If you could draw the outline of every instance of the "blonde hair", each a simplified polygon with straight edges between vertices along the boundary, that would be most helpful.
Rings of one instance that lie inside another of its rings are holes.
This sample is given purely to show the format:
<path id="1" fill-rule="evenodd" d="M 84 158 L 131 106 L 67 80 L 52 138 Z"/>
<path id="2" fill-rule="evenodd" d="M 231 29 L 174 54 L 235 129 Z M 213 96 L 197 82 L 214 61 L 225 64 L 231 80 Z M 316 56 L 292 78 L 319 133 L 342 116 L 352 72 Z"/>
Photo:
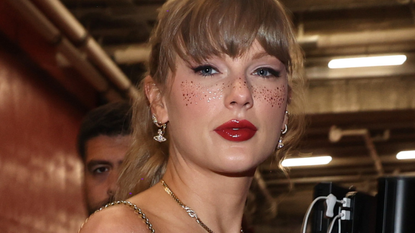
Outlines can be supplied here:
<path id="1" fill-rule="evenodd" d="M 166 87 L 165 83 L 169 73 L 174 75 L 176 57 L 179 56 L 186 61 L 192 60 L 200 62 L 212 56 L 226 54 L 232 57 L 240 56 L 249 49 L 256 39 L 267 53 L 278 58 L 285 66 L 289 74 L 288 81 L 293 97 L 289 105 L 290 116 L 288 128 L 289 130 L 284 139 L 285 148 L 289 149 L 298 138 L 302 127 L 302 120 L 296 109 L 301 108 L 301 90 L 304 83 L 302 72 L 302 52 L 296 41 L 291 22 L 282 5 L 275 0 L 169 0 L 159 9 L 158 22 L 149 41 L 152 49 L 148 65 L 148 72 L 158 87 L 163 91 Z M 134 140 L 133 145 L 126 157 L 119 181 L 120 188 L 116 199 L 125 199 L 152 186 L 159 181 L 164 173 L 168 158 L 168 143 L 159 143 L 153 140 L 153 136 L 156 135 L 156 127 L 152 124 L 150 108 L 141 83 L 139 87 L 141 96 L 134 101 L 133 108 L 133 118 Z M 277 162 L 282 156 L 276 155 Z M 283 150 L 276 150 L 279 155 Z"/>

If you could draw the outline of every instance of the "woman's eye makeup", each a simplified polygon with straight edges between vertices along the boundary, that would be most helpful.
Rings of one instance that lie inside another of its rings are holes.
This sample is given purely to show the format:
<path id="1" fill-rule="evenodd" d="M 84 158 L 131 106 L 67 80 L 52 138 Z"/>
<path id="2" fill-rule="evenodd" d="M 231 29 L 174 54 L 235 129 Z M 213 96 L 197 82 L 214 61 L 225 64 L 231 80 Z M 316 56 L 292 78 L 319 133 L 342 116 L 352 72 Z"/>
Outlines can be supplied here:
<path id="1" fill-rule="evenodd" d="M 203 76 L 211 76 L 215 74 L 219 73 L 217 69 L 210 65 L 202 65 L 192 68 L 192 69 L 194 72 Z"/>
<path id="2" fill-rule="evenodd" d="M 255 75 L 256 75 L 267 78 L 270 77 L 275 77 L 277 78 L 281 76 L 281 72 L 277 70 L 270 68 L 258 68 L 252 73 Z"/>

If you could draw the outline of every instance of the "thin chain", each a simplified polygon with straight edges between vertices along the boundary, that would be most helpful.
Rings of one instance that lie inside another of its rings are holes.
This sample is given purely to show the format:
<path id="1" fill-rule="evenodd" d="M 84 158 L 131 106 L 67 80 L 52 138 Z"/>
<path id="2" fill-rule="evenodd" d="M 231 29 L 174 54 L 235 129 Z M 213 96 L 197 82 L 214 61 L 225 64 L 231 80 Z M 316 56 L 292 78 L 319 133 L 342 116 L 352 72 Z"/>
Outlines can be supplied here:
<path id="1" fill-rule="evenodd" d="M 114 201 L 116 202 L 109 203 L 99 209 L 94 212 L 95 213 L 102 211 L 102 210 L 112 206 L 117 205 L 123 204 L 131 208 L 144 220 L 147 227 L 152 233 L 155 233 L 155 231 L 152 225 L 149 220 L 140 208 L 134 204 L 128 201 Z M 78 232 L 79 233 L 83 226 L 89 220 L 89 216 L 84 222 L 80 228 Z"/>
<path id="2" fill-rule="evenodd" d="M 164 190 L 186 211 L 191 218 L 195 218 L 196 222 L 201 226 L 203 227 L 206 232 L 213 233 L 213 231 L 205 224 L 203 222 L 197 215 L 196 212 L 189 207 L 184 204 L 174 193 L 169 187 L 165 181 L 163 180 L 161 180 L 162 185 L 164 186 Z M 244 232 L 241 226 L 241 233 L 245 233 Z"/>

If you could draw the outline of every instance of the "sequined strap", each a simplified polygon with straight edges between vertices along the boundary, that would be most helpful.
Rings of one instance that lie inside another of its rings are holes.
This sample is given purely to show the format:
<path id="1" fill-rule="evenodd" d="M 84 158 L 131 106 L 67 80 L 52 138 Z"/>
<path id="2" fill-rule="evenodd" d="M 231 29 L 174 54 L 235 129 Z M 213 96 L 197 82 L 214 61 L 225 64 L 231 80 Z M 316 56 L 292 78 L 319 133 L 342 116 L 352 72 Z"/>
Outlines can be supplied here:
<path id="1" fill-rule="evenodd" d="M 144 221 L 151 233 L 155 233 L 155 231 L 152 226 L 152 225 L 149 220 L 140 208 L 139 208 L 134 204 L 128 201 L 116 201 L 107 204 L 94 212 L 95 213 L 102 211 L 102 210 L 115 205 L 119 205 L 122 204 L 127 206 L 134 210 Z M 83 226 L 88 220 L 88 218 L 87 218 L 84 223 Z M 82 229 L 82 225 L 81 228 L 79 229 Z"/>

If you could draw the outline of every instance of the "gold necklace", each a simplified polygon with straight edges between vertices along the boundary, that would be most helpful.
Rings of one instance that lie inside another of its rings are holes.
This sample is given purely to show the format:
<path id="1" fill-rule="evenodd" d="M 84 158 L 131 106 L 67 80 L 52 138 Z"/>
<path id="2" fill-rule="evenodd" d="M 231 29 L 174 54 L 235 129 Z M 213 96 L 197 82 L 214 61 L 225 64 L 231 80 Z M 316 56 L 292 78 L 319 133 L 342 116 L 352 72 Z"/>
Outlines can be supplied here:
<path id="1" fill-rule="evenodd" d="M 174 193 L 169 187 L 165 181 L 163 180 L 161 180 L 162 185 L 164 186 L 164 190 L 186 211 L 191 218 L 195 218 L 196 222 L 201 226 L 203 227 L 206 232 L 213 233 L 213 231 L 205 224 L 202 221 L 197 215 L 196 212 L 189 207 L 184 204 Z M 241 226 L 241 233 L 245 233 L 244 232 Z"/>

